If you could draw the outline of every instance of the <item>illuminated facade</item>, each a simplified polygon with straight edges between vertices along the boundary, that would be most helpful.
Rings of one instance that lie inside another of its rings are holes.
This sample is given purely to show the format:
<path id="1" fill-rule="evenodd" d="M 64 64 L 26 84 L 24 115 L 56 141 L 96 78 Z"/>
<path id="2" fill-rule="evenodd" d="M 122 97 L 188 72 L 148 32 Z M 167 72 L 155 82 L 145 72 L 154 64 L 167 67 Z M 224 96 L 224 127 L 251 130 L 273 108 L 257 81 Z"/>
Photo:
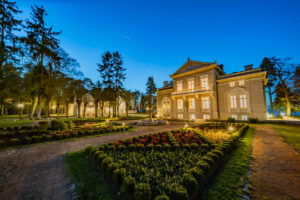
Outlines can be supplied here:
<path id="1" fill-rule="evenodd" d="M 222 68 L 215 62 L 213 63 L 194 61 L 189 60 L 173 74 L 170 76 L 173 80 L 173 85 L 169 86 L 168 82 L 164 82 L 164 87 L 157 90 L 157 110 L 159 117 L 166 118 L 171 118 L 195 120 L 214 119 L 226 119 L 230 117 L 240 120 L 246 120 L 249 118 L 257 118 L 261 120 L 266 119 L 267 111 L 265 93 L 265 85 L 267 81 L 266 74 L 260 68 L 252 69 L 252 65 L 245 66 L 245 71 L 238 72 L 230 74 L 225 74 Z"/>

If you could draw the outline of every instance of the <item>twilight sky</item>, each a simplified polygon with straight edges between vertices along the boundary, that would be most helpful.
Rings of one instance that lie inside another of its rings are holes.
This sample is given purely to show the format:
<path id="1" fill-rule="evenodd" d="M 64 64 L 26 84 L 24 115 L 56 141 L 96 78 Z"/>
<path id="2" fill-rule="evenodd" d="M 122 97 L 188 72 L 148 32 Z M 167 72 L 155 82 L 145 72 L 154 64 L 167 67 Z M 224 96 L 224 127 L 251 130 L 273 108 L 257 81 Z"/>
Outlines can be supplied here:
<path id="1" fill-rule="evenodd" d="M 100 61 L 101 54 L 108 50 L 114 51 L 118 50 L 124 58 L 124 65 L 127 69 L 127 78 L 124 86 L 129 89 L 138 89 L 144 91 L 147 77 L 152 75 L 158 87 L 161 87 L 164 80 L 170 80 L 169 75 L 176 71 L 189 57 L 193 60 L 212 62 L 216 59 L 219 64 L 224 64 L 224 69 L 226 73 L 242 70 L 244 65 L 253 64 L 257 68 L 265 56 L 292 57 L 294 63 L 300 63 L 300 0 L 283 0 L 219 1 L 187 1 L 139 0 L 133 1 L 115 0 L 17 0 L 17 5 L 23 12 L 20 17 L 24 18 L 30 16 L 30 8 L 31 4 L 43 5 L 48 13 L 46 20 L 48 25 L 52 25 L 55 31 L 62 31 L 60 38 L 62 47 L 74 58 L 79 62 L 84 75 L 95 81 L 99 79 L 96 63 Z"/>

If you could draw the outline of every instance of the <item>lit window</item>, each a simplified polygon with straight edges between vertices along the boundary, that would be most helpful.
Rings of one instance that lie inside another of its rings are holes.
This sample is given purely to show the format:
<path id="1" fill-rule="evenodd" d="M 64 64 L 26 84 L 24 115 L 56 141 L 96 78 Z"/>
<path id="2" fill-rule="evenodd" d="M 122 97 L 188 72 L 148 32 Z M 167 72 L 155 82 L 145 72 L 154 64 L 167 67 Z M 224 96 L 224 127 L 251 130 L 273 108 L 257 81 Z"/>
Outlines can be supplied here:
<path id="1" fill-rule="evenodd" d="M 239 83 L 239 85 L 244 85 L 244 80 L 240 80 Z"/>
<path id="2" fill-rule="evenodd" d="M 235 86 L 235 82 L 231 81 L 233 82 L 230 82 L 230 87 L 234 87 Z"/>
<path id="3" fill-rule="evenodd" d="M 189 101 L 189 109 L 195 109 L 195 99 L 194 98 L 190 98 Z"/>
<path id="4" fill-rule="evenodd" d="M 210 119 L 210 115 L 208 114 L 204 114 L 203 117 L 203 119 L 207 120 L 205 119 Z"/>
<path id="5" fill-rule="evenodd" d="M 242 115 L 242 120 L 248 120 L 248 119 L 247 115 Z"/>
<path id="6" fill-rule="evenodd" d="M 208 87 L 208 78 L 201 78 L 201 88 L 203 88 L 207 89 Z"/>
<path id="7" fill-rule="evenodd" d="M 209 102 L 209 97 L 202 97 L 202 108 L 208 109 L 210 105 Z"/>
<path id="8" fill-rule="evenodd" d="M 230 100 L 231 108 L 237 108 L 236 96 L 230 96 Z"/>
<path id="9" fill-rule="evenodd" d="M 240 108 L 247 108 L 247 102 L 246 95 L 240 95 Z"/>
<path id="10" fill-rule="evenodd" d="M 183 109 L 183 100 L 182 99 L 178 99 L 177 102 L 177 108 L 179 109 Z"/>
<path id="11" fill-rule="evenodd" d="M 177 91 L 180 92 L 182 91 L 182 82 L 178 82 L 177 85 Z"/>
<path id="12" fill-rule="evenodd" d="M 178 114 L 178 119 L 183 119 L 183 114 Z"/>
<path id="13" fill-rule="evenodd" d="M 188 87 L 189 91 L 192 91 L 193 93 L 194 89 L 194 80 L 189 80 L 188 83 Z"/>
<path id="14" fill-rule="evenodd" d="M 196 117 L 195 116 L 195 115 L 196 114 L 191 114 L 190 117 L 193 121 Z"/>
<path id="15" fill-rule="evenodd" d="M 237 115 L 232 115 L 231 117 L 235 119 L 236 121 L 237 119 Z"/>

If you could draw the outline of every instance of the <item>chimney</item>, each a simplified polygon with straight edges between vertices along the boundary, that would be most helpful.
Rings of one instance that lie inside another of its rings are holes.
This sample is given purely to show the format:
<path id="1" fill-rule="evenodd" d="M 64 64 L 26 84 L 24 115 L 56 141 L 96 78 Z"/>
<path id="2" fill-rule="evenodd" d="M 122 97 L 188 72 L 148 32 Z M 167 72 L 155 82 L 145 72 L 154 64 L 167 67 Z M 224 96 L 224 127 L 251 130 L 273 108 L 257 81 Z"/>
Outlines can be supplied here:
<path id="1" fill-rule="evenodd" d="M 190 57 L 188 57 L 187 59 L 188 63 L 190 61 Z"/>
<path id="2" fill-rule="evenodd" d="M 253 64 L 248 65 L 244 66 L 245 70 L 246 71 L 254 69 L 253 68 Z"/>
<path id="3" fill-rule="evenodd" d="M 221 64 L 219 66 L 224 72 L 224 66 L 225 65 Z"/>
<path id="4" fill-rule="evenodd" d="M 168 86 L 168 81 L 164 81 L 163 83 L 164 87 L 168 87 L 169 85 Z"/>

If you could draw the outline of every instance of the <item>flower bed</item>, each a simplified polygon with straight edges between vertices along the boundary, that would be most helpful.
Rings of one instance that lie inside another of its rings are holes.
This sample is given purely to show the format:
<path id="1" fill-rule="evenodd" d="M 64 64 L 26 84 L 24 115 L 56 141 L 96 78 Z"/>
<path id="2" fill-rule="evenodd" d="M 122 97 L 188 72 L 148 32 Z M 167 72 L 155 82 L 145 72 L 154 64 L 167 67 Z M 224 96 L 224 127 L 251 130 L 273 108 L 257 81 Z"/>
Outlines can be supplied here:
<path id="1" fill-rule="evenodd" d="M 106 177 L 110 178 L 115 185 L 118 186 L 124 198 L 141 200 L 146 199 L 173 199 L 177 200 L 192 199 L 197 196 L 209 178 L 238 140 L 241 134 L 245 132 L 248 126 L 242 126 L 239 130 L 232 133 L 228 139 L 221 145 L 214 145 L 199 132 L 193 129 L 183 129 L 170 132 L 158 133 L 99 146 L 98 148 L 90 147 L 86 147 L 86 154 Z"/>

